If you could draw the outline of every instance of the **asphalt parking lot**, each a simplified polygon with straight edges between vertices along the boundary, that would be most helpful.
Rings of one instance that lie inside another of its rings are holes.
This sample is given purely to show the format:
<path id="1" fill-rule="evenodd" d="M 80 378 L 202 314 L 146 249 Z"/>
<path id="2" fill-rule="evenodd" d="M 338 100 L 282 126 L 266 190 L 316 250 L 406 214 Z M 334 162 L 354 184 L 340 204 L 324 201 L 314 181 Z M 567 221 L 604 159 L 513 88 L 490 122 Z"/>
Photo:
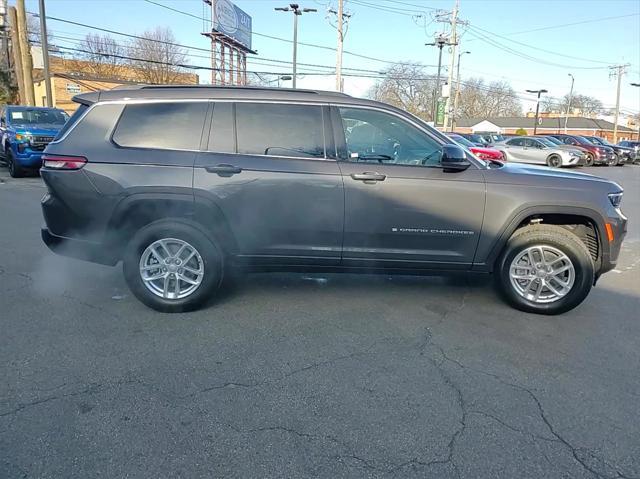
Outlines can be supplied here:
<path id="1" fill-rule="evenodd" d="M 631 224 L 617 270 L 604 276 L 582 306 L 560 317 L 544 317 L 518 312 L 501 303 L 486 279 L 467 279 L 284 274 L 253 275 L 203 310 L 183 315 L 164 315 L 149 310 L 130 296 L 119 268 L 104 267 L 52 255 L 40 241 L 42 181 L 37 177 L 15 180 L 0 166 L 0 478 L 242 477 L 629 478 L 640 475 L 640 166 L 582 169 L 617 181 L 626 189 L 622 207 Z"/>

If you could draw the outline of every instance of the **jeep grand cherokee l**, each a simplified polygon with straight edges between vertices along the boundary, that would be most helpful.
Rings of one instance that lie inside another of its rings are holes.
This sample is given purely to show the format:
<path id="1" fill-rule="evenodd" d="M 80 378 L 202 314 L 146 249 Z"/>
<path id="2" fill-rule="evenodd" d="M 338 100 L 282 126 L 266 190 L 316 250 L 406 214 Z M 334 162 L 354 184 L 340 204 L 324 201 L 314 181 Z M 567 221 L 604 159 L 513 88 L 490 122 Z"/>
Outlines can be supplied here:
<path id="1" fill-rule="evenodd" d="M 254 271 L 328 271 L 417 274 L 448 271 L 494 273 L 499 289 L 510 304 L 525 311 L 555 315 L 573 308 L 585 298 L 599 276 L 614 267 L 626 229 L 626 220 L 619 208 L 623 190 L 614 182 L 588 175 L 533 166 L 481 162 L 421 120 L 390 105 L 341 94 L 315 91 L 222 87 L 142 87 L 81 94 L 75 98 L 83 110 L 63 134 L 46 148 L 41 174 L 49 190 L 41 201 L 46 223 L 41 236 L 54 251 L 110 265 L 122 261 L 125 278 L 134 295 L 145 304 L 160 311 L 173 312 L 196 308 L 215 293 L 225 275 L 239 265 Z"/>

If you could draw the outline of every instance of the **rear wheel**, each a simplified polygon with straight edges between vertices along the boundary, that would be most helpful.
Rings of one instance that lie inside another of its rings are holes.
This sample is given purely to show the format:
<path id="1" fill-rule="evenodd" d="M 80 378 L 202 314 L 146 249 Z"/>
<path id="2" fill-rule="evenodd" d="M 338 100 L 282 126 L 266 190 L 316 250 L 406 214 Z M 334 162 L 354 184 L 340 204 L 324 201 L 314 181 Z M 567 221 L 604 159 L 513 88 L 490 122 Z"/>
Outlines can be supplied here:
<path id="1" fill-rule="evenodd" d="M 164 312 L 181 312 L 195 309 L 208 299 L 220 287 L 223 271 L 223 263 L 221 251 L 214 240 L 201 232 L 197 227 L 178 221 L 161 220 L 150 224 L 136 233 L 126 248 L 123 267 L 125 278 L 133 294 L 142 302 L 153 309 Z"/>
<path id="2" fill-rule="evenodd" d="M 11 149 L 8 149 L 5 157 L 7 164 L 10 176 L 14 178 L 20 178 L 24 176 L 25 172 L 24 170 L 14 157 Z"/>
<path id="3" fill-rule="evenodd" d="M 617 166 L 624 166 L 626 162 L 623 156 L 621 155 L 616 155 L 617 161 Z"/>
<path id="4" fill-rule="evenodd" d="M 523 311 L 551 315 L 564 313 L 579 305 L 587 296 L 593 283 L 594 275 L 594 264 L 587 248 L 577 236 L 562 227 L 554 225 L 531 225 L 518 230 L 509 240 L 496 266 L 495 277 L 499 291 L 512 306 Z"/>
<path id="5" fill-rule="evenodd" d="M 547 159 L 547 165 L 550 167 L 554 168 L 558 168 L 562 166 L 562 159 L 557 155 L 550 155 Z"/>

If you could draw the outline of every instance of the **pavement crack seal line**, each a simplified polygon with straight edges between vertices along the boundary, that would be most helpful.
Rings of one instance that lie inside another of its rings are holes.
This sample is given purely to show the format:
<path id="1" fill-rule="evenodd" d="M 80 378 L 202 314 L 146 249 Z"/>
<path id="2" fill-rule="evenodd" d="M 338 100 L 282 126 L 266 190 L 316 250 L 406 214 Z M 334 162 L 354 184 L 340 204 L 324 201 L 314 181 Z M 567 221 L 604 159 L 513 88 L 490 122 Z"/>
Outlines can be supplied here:
<path id="1" fill-rule="evenodd" d="M 424 350 L 429 344 L 437 348 L 443 359 L 439 364 L 432 358 L 435 364 L 440 365 L 446 361 L 455 365 L 461 369 L 467 374 L 471 371 L 488 376 L 507 386 L 527 394 L 536 405 L 539 415 L 554 439 L 540 437 L 532 433 L 520 430 L 485 412 L 476 410 L 468 413 L 480 414 L 493 419 L 509 429 L 529 435 L 534 438 L 561 444 L 570 451 L 574 459 L 584 469 L 595 476 L 602 479 L 639 479 L 639 476 L 630 476 L 623 473 L 614 465 L 599 457 L 587 448 L 576 447 L 556 431 L 537 396 L 529 388 L 508 381 L 496 374 L 468 366 L 450 357 L 444 352 L 443 348 L 431 340 L 433 334 L 427 327 L 426 344 L 424 339 L 419 346 Z M 598 470 L 588 463 L 584 453 L 592 459 L 614 471 L 614 476 Z M 463 433 L 464 429 L 456 433 L 450 443 L 450 448 L 454 446 L 456 435 Z M 463 424 L 467 414 L 463 408 Z"/>

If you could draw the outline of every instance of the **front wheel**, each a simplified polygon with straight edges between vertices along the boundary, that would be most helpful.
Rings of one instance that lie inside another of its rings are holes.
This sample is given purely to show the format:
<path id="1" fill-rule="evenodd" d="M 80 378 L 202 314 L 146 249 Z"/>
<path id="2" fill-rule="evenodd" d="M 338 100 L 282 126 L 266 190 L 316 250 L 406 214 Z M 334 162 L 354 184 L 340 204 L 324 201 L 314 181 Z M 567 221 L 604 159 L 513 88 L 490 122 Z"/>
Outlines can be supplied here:
<path id="1" fill-rule="evenodd" d="M 143 303 L 153 309 L 163 312 L 181 312 L 195 309 L 207 300 L 220 286 L 223 272 L 223 263 L 221 251 L 214 240 L 193 225 L 177 220 L 162 220 L 150 224 L 137 232 L 126 248 L 123 264 L 125 278 L 133 294 Z"/>
<path id="2" fill-rule="evenodd" d="M 594 165 L 595 161 L 594 155 L 591 153 L 587 153 L 586 156 L 585 162 L 585 166 L 590 167 Z"/>
<path id="3" fill-rule="evenodd" d="M 7 164 L 10 176 L 13 178 L 20 178 L 24 177 L 25 172 L 21 166 L 14 157 L 11 150 L 8 149 L 5 157 Z"/>
<path id="4" fill-rule="evenodd" d="M 556 168 L 560 168 L 562 165 L 562 159 L 557 155 L 550 155 L 547 160 L 547 164 L 549 167 Z"/>
<path id="5" fill-rule="evenodd" d="M 616 156 L 614 156 L 612 157 L 607 159 L 606 165 L 609 166 L 616 166 L 618 161 Z"/>
<path id="6" fill-rule="evenodd" d="M 587 248 L 577 236 L 561 226 L 551 225 L 531 225 L 518 230 L 509 240 L 496 265 L 495 276 L 497 287 L 509 304 L 522 311 L 550 315 L 561 314 L 574 308 L 586 298 L 593 284 L 595 266 Z"/>

